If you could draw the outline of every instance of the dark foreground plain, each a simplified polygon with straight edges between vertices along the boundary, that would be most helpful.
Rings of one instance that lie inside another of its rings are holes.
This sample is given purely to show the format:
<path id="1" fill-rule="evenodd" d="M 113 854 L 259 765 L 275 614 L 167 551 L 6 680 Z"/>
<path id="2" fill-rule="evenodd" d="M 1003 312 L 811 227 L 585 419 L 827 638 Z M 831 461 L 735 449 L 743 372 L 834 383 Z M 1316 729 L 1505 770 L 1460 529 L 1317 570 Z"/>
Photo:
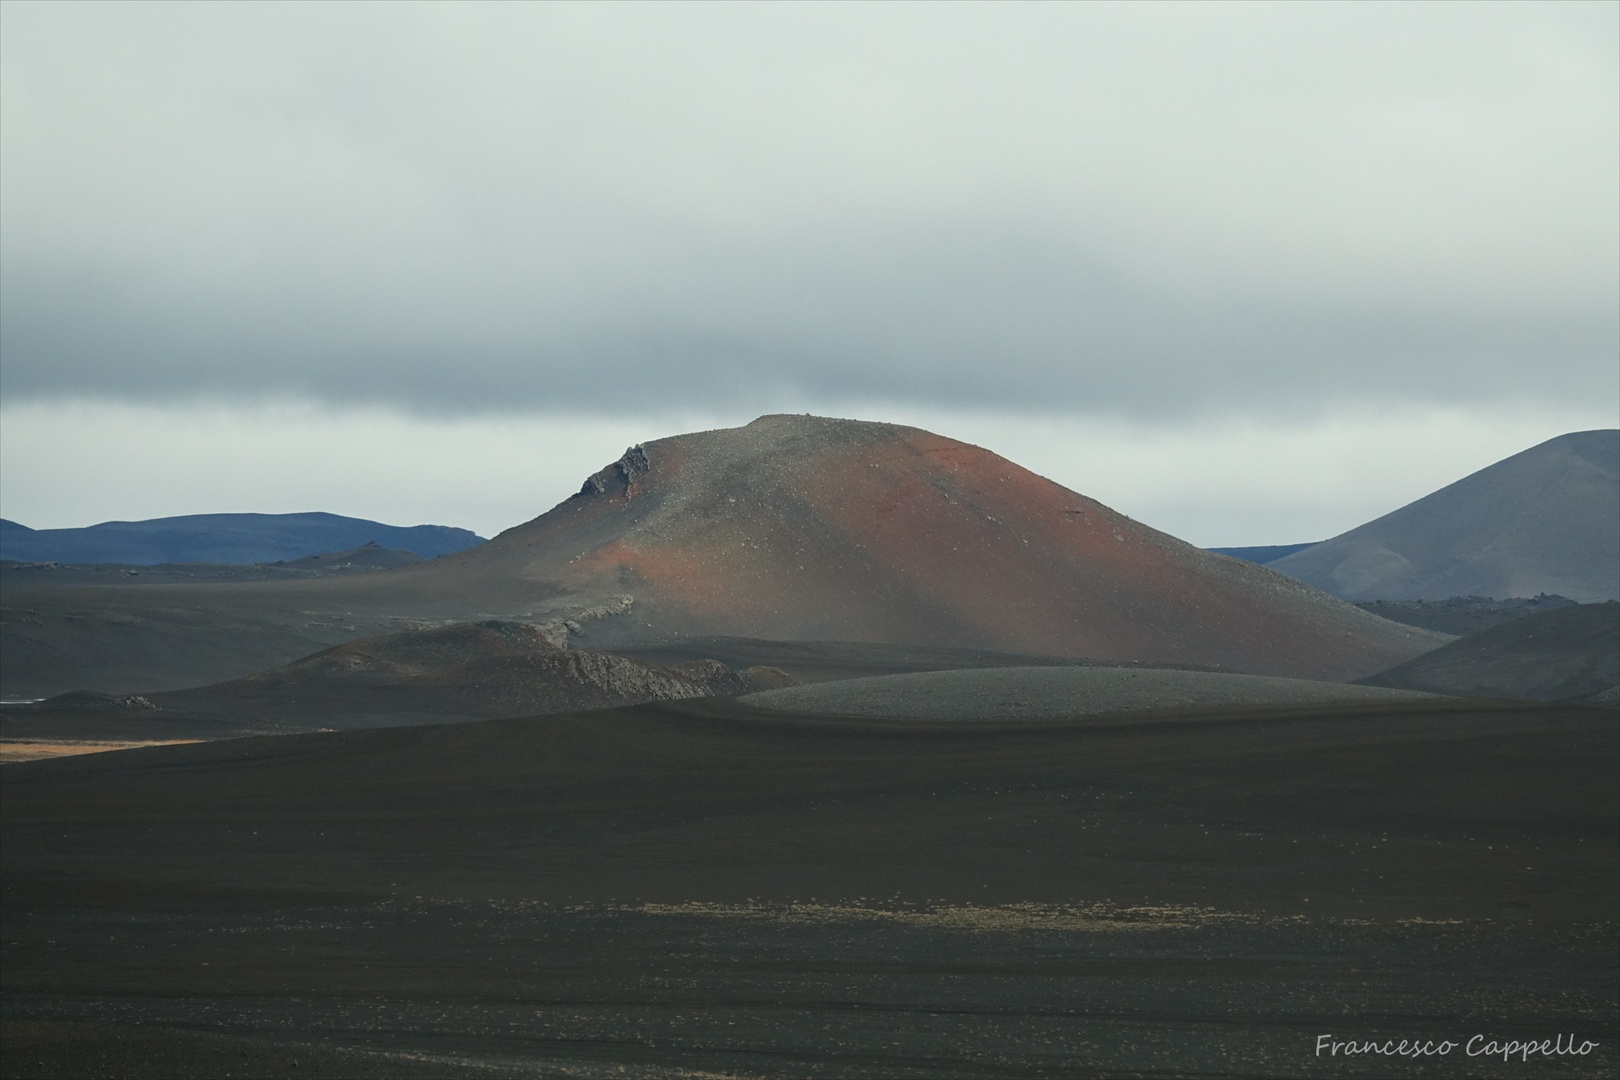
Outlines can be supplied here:
<path id="1" fill-rule="evenodd" d="M 1613 1076 L 1620 1030 L 1620 748 L 1614 709 L 1455 701 L 1211 711 L 1005 723 L 861 721 L 760 714 L 720 699 L 528 719 L 223 741 L 9 766 L 0 772 L 5 1076 Z M 1587 1054 L 1525 1061 L 1452 1053 L 1420 1060 L 1317 1056 L 1317 1039 L 1471 1039 L 1573 1038 Z"/>

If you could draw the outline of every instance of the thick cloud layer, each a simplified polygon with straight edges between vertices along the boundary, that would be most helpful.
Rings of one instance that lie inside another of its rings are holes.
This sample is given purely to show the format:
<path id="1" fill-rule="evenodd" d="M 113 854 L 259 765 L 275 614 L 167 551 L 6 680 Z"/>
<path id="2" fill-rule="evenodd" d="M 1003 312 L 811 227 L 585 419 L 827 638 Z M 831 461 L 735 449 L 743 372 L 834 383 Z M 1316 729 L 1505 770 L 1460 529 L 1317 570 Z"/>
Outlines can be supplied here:
<path id="1" fill-rule="evenodd" d="M 0 406 L 0 508 L 6 517 L 40 529 L 195 513 L 331 511 L 400 525 L 453 524 L 490 536 L 532 518 L 577 492 L 584 478 L 620 457 L 627 446 L 665 436 L 747 423 L 753 413 L 692 410 L 628 415 L 411 415 L 395 409 L 278 404 L 230 407 L 144 403 L 35 401 Z M 1158 422 L 896 403 L 828 410 L 835 415 L 909 424 L 985 447 L 1156 528 L 1205 546 L 1304 542 L 1324 539 L 1395 509 L 1509 455 L 1569 431 L 1613 424 L 1610 401 L 1586 411 L 1515 406 L 1495 410 L 1413 407 L 1344 412 L 1299 420 L 1209 416 Z"/>
<path id="2" fill-rule="evenodd" d="M 1 388 L 8 400 L 286 396 L 426 411 L 765 409 L 861 398 L 1158 417 L 1205 411 L 1311 411 L 1326 401 L 1568 405 L 1616 397 L 1620 22 L 1615 5 L 653 6 L 41 5 L 7 3 L 0 36 Z"/>

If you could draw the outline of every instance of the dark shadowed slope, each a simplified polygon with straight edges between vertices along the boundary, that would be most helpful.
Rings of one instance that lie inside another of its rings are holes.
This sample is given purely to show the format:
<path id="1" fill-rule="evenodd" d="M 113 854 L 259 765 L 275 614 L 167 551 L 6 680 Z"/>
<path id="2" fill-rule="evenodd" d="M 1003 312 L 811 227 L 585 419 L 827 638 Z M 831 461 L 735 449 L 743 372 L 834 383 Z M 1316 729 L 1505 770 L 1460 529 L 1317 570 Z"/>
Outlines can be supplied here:
<path id="1" fill-rule="evenodd" d="M 377 636 L 343 644 L 275 669 L 197 689 L 118 697 L 84 692 L 67 693 L 34 704 L 12 704 L 0 712 L 0 741 L 209 739 L 303 731 L 396 726 L 596 709 L 649 702 L 735 694 L 792 685 L 795 680 L 775 668 L 753 666 L 739 671 L 711 659 L 657 665 L 608 653 L 563 650 L 538 627 L 522 623 L 491 621 L 478 624 L 456 624 Z"/>
<path id="2" fill-rule="evenodd" d="M 0 558 L 20 561 L 152 565 L 163 563 L 217 563 L 246 564 L 293 559 L 362 546 L 369 543 L 430 558 L 476 546 L 482 540 L 468 530 L 438 525 L 394 526 L 326 513 L 226 514 L 190 515 L 130 522 L 112 521 L 84 528 L 35 530 L 7 520 L 0 529 Z"/>
<path id="3" fill-rule="evenodd" d="M 1620 602 L 1567 607 L 1530 615 L 1478 632 L 1363 681 L 1368 685 L 1423 690 L 1437 693 L 1551 701 L 1590 696 L 1620 685 Z"/>
<path id="4" fill-rule="evenodd" d="M 1596 430 L 1560 436 L 1500 462 L 1356 529 L 1267 565 L 1271 568 L 1348 600 L 1441 599 L 1454 596 L 1527 597 L 1550 592 L 1585 603 L 1620 598 L 1620 430 Z"/>
<path id="5" fill-rule="evenodd" d="M 1356 606 L 1382 618 L 1461 637 L 1528 615 L 1575 605 L 1575 601 L 1559 596 L 1542 594 L 1535 597 L 1498 599 L 1477 596 L 1448 598 L 1443 600 L 1387 601 L 1361 601 Z"/>
<path id="6" fill-rule="evenodd" d="M 716 661 L 697 661 L 666 667 L 603 652 L 565 650 L 542 629 L 527 623 L 489 621 L 476 624 L 457 624 L 378 636 L 340 645 L 279 668 L 208 687 L 150 695 L 157 706 L 243 718 L 303 722 L 304 727 L 366 726 L 432 717 L 487 718 L 540 714 L 737 693 L 792 682 L 783 675 L 758 668 L 742 674 Z"/>

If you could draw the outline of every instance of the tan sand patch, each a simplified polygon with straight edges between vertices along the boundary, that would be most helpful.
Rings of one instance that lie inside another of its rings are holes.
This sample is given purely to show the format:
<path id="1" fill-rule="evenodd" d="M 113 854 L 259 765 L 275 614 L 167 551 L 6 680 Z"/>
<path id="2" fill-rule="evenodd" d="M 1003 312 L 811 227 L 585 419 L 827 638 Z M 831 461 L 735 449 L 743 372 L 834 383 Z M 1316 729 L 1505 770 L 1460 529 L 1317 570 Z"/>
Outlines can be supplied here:
<path id="1" fill-rule="evenodd" d="M 113 741 L 67 740 L 6 741 L 0 742 L 0 764 L 15 763 L 152 746 L 184 744 L 204 741 L 196 739 L 176 739 L 172 740 L 127 740 Z"/>

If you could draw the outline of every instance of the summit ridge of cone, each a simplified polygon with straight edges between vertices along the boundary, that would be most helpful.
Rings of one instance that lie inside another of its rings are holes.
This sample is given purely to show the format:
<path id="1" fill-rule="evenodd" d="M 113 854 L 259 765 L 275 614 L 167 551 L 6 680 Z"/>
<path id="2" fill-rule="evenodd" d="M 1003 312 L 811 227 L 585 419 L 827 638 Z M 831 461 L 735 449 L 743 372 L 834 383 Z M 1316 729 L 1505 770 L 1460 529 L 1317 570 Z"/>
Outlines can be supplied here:
<path id="1" fill-rule="evenodd" d="M 592 648 L 700 635 L 961 646 L 1108 661 L 1142 661 L 1335 680 L 1369 674 L 1435 647 L 1448 638 L 1376 618 L 1278 573 L 1199 550 L 981 448 L 908 426 L 807 416 L 766 415 L 743 427 L 691 433 L 640 444 L 586 480 L 579 492 L 543 515 L 442 563 L 444 570 L 501 572 L 561 610 L 621 607 L 585 627 Z"/>

